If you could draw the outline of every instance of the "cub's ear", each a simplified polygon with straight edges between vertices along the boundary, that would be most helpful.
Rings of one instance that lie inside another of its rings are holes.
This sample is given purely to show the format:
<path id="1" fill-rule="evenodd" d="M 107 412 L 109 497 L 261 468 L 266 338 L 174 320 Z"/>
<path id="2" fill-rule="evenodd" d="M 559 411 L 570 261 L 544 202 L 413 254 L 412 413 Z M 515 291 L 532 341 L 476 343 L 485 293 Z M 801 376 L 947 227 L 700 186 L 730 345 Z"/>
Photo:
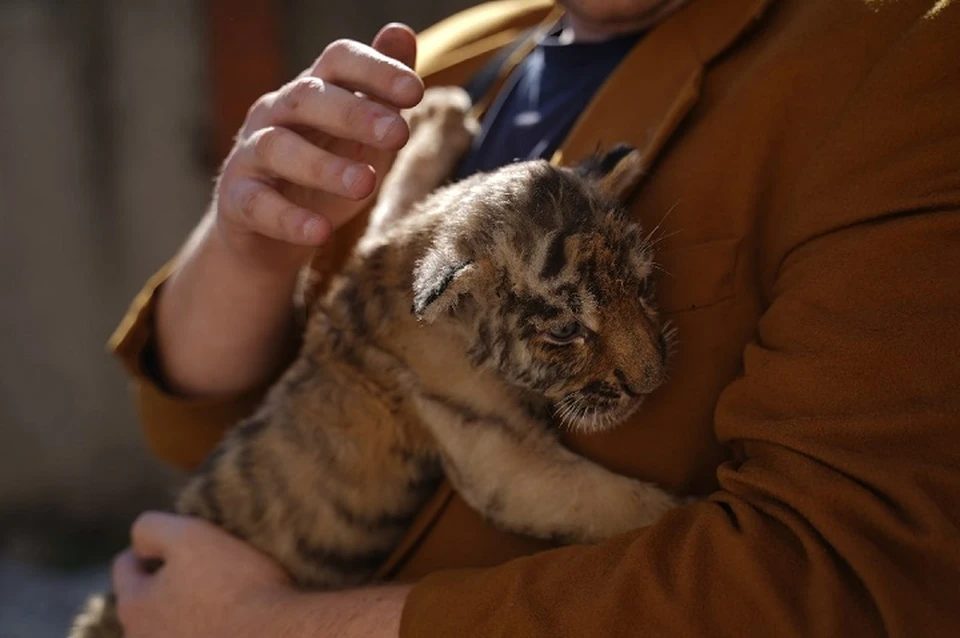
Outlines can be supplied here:
<path id="1" fill-rule="evenodd" d="M 632 192 L 643 177 L 646 171 L 642 155 L 638 150 L 626 144 L 618 144 L 604 155 L 595 155 L 575 167 L 576 171 L 584 177 L 596 180 L 601 191 L 609 197 L 617 201 L 624 201 Z"/>
<path id="2" fill-rule="evenodd" d="M 412 310 L 418 319 L 431 323 L 443 313 L 456 307 L 462 295 L 469 294 L 478 276 L 478 267 L 471 261 L 459 257 L 451 250 L 445 250 L 441 247 L 433 247 L 419 263 L 414 274 L 413 291 L 413 305 Z"/>

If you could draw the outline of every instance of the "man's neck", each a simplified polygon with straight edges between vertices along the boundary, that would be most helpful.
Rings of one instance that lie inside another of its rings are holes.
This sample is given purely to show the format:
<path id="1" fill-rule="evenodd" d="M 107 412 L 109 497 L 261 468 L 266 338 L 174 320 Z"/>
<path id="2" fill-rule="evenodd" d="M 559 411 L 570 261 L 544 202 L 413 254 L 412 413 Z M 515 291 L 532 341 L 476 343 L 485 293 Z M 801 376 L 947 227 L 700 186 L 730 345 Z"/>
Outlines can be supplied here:
<path id="1" fill-rule="evenodd" d="M 663 22 L 671 15 L 691 0 L 667 0 L 651 8 L 647 12 L 630 21 L 619 21 L 615 23 L 594 23 L 573 11 L 567 11 L 564 17 L 564 22 L 562 30 L 558 37 L 561 44 L 577 42 L 597 42 L 606 40 L 629 33 L 648 30 Z"/>

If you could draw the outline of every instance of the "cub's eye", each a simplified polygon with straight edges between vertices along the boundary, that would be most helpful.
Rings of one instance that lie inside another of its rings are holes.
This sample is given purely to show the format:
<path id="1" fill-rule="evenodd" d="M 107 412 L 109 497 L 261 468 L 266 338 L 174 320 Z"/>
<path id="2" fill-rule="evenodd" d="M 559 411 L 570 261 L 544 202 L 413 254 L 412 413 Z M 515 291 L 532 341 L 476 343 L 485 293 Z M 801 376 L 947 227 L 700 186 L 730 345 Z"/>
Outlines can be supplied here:
<path id="1" fill-rule="evenodd" d="M 582 328 L 580 324 L 574 321 L 566 324 L 549 329 L 545 334 L 546 338 L 551 342 L 562 345 L 570 343 L 582 335 Z"/>

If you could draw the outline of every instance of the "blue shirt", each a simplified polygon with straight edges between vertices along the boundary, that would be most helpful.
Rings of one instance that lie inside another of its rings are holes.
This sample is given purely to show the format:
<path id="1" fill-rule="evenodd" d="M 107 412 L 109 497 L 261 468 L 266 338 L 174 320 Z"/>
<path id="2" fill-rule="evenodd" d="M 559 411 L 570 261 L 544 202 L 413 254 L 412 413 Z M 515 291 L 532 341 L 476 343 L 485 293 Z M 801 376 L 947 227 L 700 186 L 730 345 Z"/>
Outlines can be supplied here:
<path id="1" fill-rule="evenodd" d="M 476 172 L 488 171 L 515 161 L 551 157 L 603 82 L 636 43 L 641 34 L 635 33 L 600 42 L 560 44 L 557 30 L 545 37 L 517 67 L 492 104 L 483 121 L 480 134 L 458 168 L 456 178 L 460 179 Z"/>

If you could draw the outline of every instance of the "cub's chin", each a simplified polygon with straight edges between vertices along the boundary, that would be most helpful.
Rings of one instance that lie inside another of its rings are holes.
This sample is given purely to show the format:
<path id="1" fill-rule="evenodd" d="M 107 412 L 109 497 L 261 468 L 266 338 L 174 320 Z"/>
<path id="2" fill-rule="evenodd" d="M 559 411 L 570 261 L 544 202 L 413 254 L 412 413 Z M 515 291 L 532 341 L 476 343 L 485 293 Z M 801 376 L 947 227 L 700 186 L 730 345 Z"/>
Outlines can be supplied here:
<path id="1" fill-rule="evenodd" d="M 637 411 L 644 401 L 645 395 L 623 400 L 614 405 L 601 407 L 587 405 L 582 403 L 565 400 L 560 401 L 555 409 L 555 419 L 559 426 L 570 431 L 587 434 L 603 432 L 614 429 L 629 418 Z"/>

